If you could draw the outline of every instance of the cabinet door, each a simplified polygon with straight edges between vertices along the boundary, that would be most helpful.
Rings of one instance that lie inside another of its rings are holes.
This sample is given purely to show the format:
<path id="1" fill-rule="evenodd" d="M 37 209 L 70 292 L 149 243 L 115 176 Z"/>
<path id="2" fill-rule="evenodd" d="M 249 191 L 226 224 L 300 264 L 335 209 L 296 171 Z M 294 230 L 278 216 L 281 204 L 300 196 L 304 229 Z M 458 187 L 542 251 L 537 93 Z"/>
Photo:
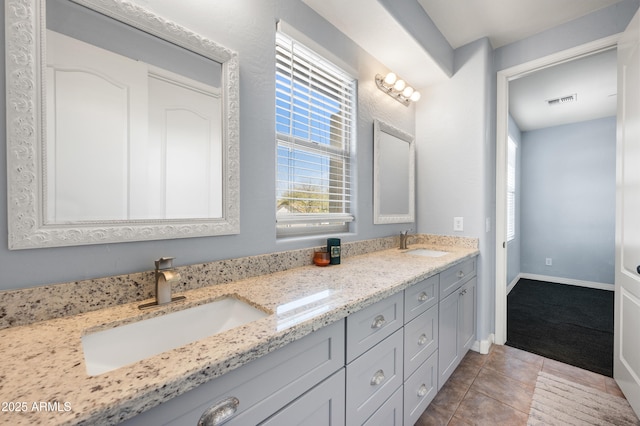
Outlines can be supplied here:
<path id="1" fill-rule="evenodd" d="M 438 344 L 438 305 L 432 307 L 404 326 L 404 376 L 405 380 L 432 354 L 437 350 Z"/>
<path id="2" fill-rule="evenodd" d="M 375 346 L 346 367 L 347 377 L 346 383 L 347 391 L 346 395 L 347 419 L 347 425 L 360 425 L 376 411 L 403 383 L 403 330 L 399 330 Z"/>
<path id="3" fill-rule="evenodd" d="M 261 424 L 267 426 L 293 425 L 316 426 L 337 426 L 344 425 L 345 421 L 345 372 L 343 368 L 332 376 L 306 393 L 296 400 Z"/>
<path id="4" fill-rule="evenodd" d="M 363 425 L 364 426 L 398 426 L 402 425 L 403 417 L 403 389 L 399 388 Z"/>
<path id="5" fill-rule="evenodd" d="M 165 402 L 125 422 L 126 426 L 169 425 L 174 426 L 195 425 L 205 412 L 216 411 L 225 415 L 225 425 L 254 425 L 266 419 L 310 389 L 344 367 L 345 340 L 344 333 L 344 321 L 338 321 L 232 371 Z"/>
<path id="6" fill-rule="evenodd" d="M 459 296 L 460 294 L 459 305 L 459 329 L 459 345 L 461 349 L 461 356 L 464 356 L 473 344 L 475 338 L 476 314 L 476 288 L 477 278 L 473 278 L 460 288 Z"/>
<path id="7" fill-rule="evenodd" d="M 431 402 L 437 393 L 437 352 L 431 355 L 404 384 L 404 425 L 409 426 L 414 425 Z"/>
<path id="8" fill-rule="evenodd" d="M 424 280 L 406 289 L 404 293 L 405 295 L 405 305 L 404 307 L 405 323 L 410 321 L 431 307 L 437 304 L 439 297 L 439 275 L 435 275 Z"/>
<path id="9" fill-rule="evenodd" d="M 385 338 L 401 328 L 404 322 L 404 296 L 402 291 L 396 294 L 354 313 L 347 317 L 347 350 L 346 355 L 348 364 L 366 351 L 373 347 Z"/>
<path id="10" fill-rule="evenodd" d="M 458 323 L 461 315 L 459 311 L 459 293 L 456 291 L 440 301 L 439 310 L 439 340 L 438 351 L 439 355 L 438 370 L 439 374 L 438 383 L 438 390 L 440 390 L 457 366 L 461 359 L 460 352 L 458 329 L 459 331 Z"/>

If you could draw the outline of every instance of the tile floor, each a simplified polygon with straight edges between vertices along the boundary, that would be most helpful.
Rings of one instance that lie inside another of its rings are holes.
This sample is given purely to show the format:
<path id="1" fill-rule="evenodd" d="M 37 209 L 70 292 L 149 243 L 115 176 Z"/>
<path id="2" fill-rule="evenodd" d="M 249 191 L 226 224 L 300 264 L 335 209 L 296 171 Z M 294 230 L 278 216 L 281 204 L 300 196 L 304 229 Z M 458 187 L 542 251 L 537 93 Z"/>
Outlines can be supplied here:
<path id="1" fill-rule="evenodd" d="M 542 371 L 618 396 L 623 395 L 613 379 L 588 371 L 520 350 L 506 346 L 493 345 L 489 355 L 482 355 L 470 350 L 460 364 L 416 424 L 416 426 L 437 425 L 488 425 L 492 426 L 505 425 L 513 426 L 526 425 L 538 373 Z"/>

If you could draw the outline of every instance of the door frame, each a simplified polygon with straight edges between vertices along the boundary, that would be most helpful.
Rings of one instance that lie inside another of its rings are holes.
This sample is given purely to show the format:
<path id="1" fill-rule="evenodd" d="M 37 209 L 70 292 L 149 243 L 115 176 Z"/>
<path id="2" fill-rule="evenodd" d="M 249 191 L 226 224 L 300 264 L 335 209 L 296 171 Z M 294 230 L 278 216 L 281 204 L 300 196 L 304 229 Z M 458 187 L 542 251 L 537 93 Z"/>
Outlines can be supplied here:
<path id="1" fill-rule="evenodd" d="M 600 39 L 502 70 L 497 71 L 496 136 L 496 239 L 495 253 L 496 265 L 495 314 L 495 331 L 494 340 L 496 344 L 502 345 L 506 342 L 507 330 L 507 213 L 506 193 L 507 177 L 507 153 L 509 102 L 509 82 L 539 70 L 546 68 L 616 47 L 621 33 Z"/>

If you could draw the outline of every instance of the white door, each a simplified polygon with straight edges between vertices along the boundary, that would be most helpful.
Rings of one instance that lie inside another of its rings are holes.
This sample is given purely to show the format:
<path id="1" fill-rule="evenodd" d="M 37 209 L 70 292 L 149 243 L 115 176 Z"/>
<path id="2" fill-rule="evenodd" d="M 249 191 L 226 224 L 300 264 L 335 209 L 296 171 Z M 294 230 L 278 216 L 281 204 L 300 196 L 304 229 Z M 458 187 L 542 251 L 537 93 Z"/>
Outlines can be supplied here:
<path id="1" fill-rule="evenodd" d="M 635 411 L 640 414 L 640 241 L 640 166 L 640 87 L 640 11 L 634 17 L 619 43 L 618 50 L 618 105 L 616 233 L 615 318 L 614 345 L 614 377 Z"/>

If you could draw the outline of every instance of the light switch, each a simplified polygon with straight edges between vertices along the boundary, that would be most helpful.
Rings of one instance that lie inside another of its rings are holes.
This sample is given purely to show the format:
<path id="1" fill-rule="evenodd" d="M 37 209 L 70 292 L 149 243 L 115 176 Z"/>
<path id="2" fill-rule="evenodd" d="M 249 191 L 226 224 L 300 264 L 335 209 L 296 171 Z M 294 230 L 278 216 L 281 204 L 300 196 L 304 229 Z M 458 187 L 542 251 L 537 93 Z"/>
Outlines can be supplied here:
<path id="1" fill-rule="evenodd" d="M 454 221 L 453 230 L 456 231 L 463 231 L 463 217 L 454 217 Z"/>

